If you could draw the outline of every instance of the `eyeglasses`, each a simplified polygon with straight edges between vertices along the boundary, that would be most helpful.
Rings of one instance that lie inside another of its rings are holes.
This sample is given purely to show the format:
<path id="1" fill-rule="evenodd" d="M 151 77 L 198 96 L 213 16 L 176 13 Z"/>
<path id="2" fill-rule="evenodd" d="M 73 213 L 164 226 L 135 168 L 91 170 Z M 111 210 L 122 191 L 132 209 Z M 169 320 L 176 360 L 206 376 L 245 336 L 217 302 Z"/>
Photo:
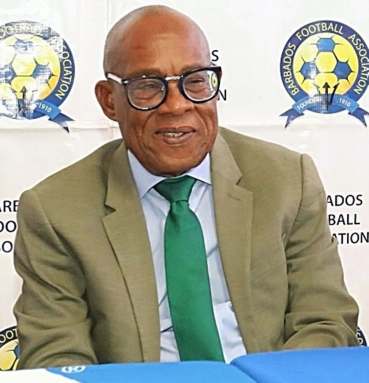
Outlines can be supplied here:
<path id="1" fill-rule="evenodd" d="M 220 66 L 212 66 L 193 70 L 181 74 L 181 75 L 162 77 L 158 76 L 144 75 L 138 77 L 123 79 L 112 73 L 106 73 L 106 78 L 117 82 L 125 87 L 128 101 L 131 106 L 138 110 L 145 111 L 154 109 L 160 106 L 166 99 L 168 92 L 168 81 L 178 81 L 178 87 L 181 94 L 187 99 L 195 103 L 204 103 L 212 99 L 218 94 L 222 71 Z"/>

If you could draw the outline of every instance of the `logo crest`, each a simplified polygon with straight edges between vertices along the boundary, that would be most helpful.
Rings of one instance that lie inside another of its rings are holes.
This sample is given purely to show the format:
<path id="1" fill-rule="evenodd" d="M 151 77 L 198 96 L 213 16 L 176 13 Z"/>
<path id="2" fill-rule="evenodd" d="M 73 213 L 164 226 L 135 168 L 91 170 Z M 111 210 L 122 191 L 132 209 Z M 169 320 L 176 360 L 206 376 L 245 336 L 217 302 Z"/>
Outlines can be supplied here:
<path id="1" fill-rule="evenodd" d="M 71 90 L 74 80 L 74 62 L 71 50 L 63 38 L 49 27 L 37 22 L 27 21 L 18 21 L 4 24 L 0 28 L 0 116 L 5 116 L 14 119 L 35 119 L 46 115 L 51 120 L 66 128 L 71 118 L 61 113 L 59 106 L 64 102 Z"/>
<path id="2" fill-rule="evenodd" d="M 358 326 L 356 333 L 356 335 L 360 345 L 363 346 L 367 346 L 366 338 L 365 337 L 363 332 Z"/>
<path id="3" fill-rule="evenodd" d="M 17 331 L 15 326 L 14 326 L 1 331 L 0 332 L 0 371 L 15 370 L 17 366 L 18 362 L 19 354 L 19 349 L 17 335 Z"/>
<path id="4" fill-rule="evenodd" d="M 337 21 L 326 20 L 309 23 L 298 30 L 288 40 L 283 50 L 280 63 L 280 71 L 283 84 L 286 90 L 295 102 L 293 107 L 280 115 L 287 117 L 285 128 L 295 119 L 304 115 L 304 111 L 308 110 L 315 113 L 330 114 L 347 110 L 350 115 L 358 119 L 366 126 L 365 116 L 369 113 L 358 106 L 358 102 L 368 87 L 369 81 L 369 49 L 362 37 L 350 27 Z"/>

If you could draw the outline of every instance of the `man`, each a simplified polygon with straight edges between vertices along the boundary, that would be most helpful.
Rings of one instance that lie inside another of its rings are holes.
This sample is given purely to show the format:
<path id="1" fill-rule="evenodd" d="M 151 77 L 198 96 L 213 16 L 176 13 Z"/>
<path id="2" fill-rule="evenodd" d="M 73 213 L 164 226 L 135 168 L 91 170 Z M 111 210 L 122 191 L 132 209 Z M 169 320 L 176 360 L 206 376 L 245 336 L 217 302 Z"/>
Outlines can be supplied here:
<path id="1" fill-rule="evenodd" d="M 107 79 L 96 84 L 96 96 L 105 114 L 119 124 L 124 140 L 109 143 L 78 163 L 48 178 L 22 196 L 19 211 L 19 229 L 16 242 L 15 265 L 24 282 L 22 293 L 15 307 L 21 351 L 20 367 L 33 367 L 96 363 L 201 359 L 230 360 L 242 353 L 293 348 L 356 345 L 357 306 L 345 289 L 337 250 L 326 223 L 325 196 L 318 176 L 310 158 L 280 147 L 218 128 L 216 103 L 221 71 L 211 63 L 207 41 L 199 27 L 183 14 L 163 6 L 151 6 L 138 9 L 121 19 L 111 30 L 106 41 L 104 68 Z M 182 192 L 182 180 L 191 182 L 185 197 L 169 197 L 174 190 Z M 199 269 L 202 277 L 196 279 Z"/>

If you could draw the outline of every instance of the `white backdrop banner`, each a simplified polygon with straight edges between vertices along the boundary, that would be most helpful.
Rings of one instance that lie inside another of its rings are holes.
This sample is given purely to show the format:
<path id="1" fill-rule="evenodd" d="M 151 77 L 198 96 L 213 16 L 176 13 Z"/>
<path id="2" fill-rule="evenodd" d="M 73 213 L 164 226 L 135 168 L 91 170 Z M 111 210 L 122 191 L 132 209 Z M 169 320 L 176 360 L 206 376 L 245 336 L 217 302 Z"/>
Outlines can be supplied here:
<path id="1" fill-rule="evenodd" d="M 220 94 L 219 115 L 221 124 L 240 132 L 281 144 L 295 150 L 308 153 L 314 158 L 327 191 L 328 213 L 332 232 L 338 241 L 347 284 L 360 306 L 359 325 L 365 333 L 369 334 L 369 282 L 366 276 L 369 268 L 369 181 L 365 167 L 369 160 L 369 134 L 366 124 L 369 101 L 367 88 L 369 81 L 369 27 L 366 0 L 358 0 L 353 3 L 342 0 L 312 0 L 308 2 L 284 0 L 277 2 L 271 0 L 230 2 L 225 0 L 199 1 L 161 0 L 161 4 L 171 6 L 189 15 L 202 26 L 210 41 L 212 61 L 224 69 Z M 0 369 L 15 368 L 17 339 L 12 307 L 20 289 L 20 283 L 14 272 L 12 255 L 16 222 L 15 215 L 20 193 L 51 173 L 82 157 L 101 144 L 118 136 L 118 129 L 113 128 L 101 112 L 94 97 L 94 83 L 103 77 L 102 58 L 104 39 L 109 28 L 123 15 L 134 8 L 159 2 L 140 0 L 63 0 L 19 0 L 15 2 L 0 0 L 0 174 L 0 266 L 2 310 L 0 316 Z"/>

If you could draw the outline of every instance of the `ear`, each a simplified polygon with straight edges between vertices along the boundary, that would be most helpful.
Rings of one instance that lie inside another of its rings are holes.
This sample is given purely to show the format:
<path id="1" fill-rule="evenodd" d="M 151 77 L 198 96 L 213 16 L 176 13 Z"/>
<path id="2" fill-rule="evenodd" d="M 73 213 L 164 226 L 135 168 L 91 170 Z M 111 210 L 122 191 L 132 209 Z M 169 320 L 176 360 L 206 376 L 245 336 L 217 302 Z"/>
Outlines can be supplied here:
<path id="1" fill-rule="evenodd" d="M 100 80 L 95 86 L 95 94 L 98 101 L 104 113 L 108 118 L 112 120 L 117 121 L 116 111 L 115 106 L 113 94 L 113 87 L 110 82 L 105 80 Z"/>

